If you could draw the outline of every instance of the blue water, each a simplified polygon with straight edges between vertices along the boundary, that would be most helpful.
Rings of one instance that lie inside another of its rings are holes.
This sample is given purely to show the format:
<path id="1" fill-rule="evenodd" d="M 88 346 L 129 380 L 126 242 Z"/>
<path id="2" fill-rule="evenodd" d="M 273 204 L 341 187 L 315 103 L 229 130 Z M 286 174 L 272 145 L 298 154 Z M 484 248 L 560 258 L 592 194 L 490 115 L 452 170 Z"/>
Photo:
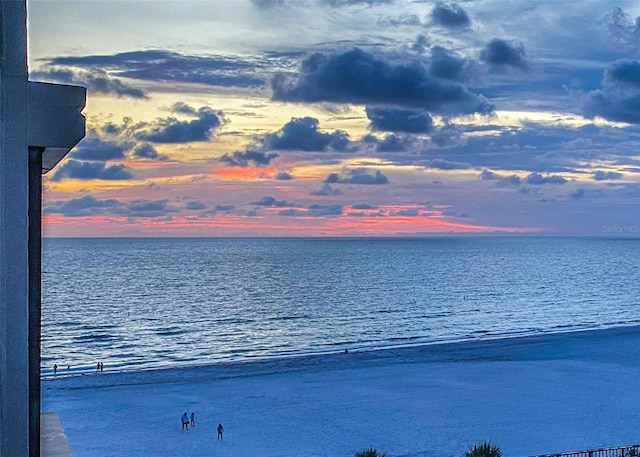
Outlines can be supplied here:
<path id="1" fill-rule="evenodd" d="M 550 238 L 521 237 L 467 238 L 373 239 L 45 239 L 43 244 L 42 347 L 43 375 L 50 374 L 54 362 L 72 374 L 95 370 L 97 361 L 103 361 L 107 370 L 138 370 L 311 353 L 366 350 L 392 346 L 611 327 L 640 323 L 640 239 Z"/>

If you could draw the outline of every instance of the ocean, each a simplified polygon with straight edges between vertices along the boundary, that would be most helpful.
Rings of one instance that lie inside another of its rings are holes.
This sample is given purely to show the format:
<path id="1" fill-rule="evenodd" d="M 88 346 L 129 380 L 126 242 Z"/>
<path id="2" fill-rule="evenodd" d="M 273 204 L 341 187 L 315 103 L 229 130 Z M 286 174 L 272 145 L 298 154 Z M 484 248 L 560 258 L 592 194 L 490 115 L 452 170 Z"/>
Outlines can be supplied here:
<path id="1" fill-rule="evenodd" d="M 51 375 L 54 363 L 61 367 L 58 373 L 73 375 L 95 370 L 99 360 L 105 364 L 105 370 L 137 371 L 342 351 L 365 351 L 392 347 L 594 329 L 640 324 L 640 238 L 467 237 L 443 238 L 219 238 L 43 239 L 42 312 L 42 375 Z"/>

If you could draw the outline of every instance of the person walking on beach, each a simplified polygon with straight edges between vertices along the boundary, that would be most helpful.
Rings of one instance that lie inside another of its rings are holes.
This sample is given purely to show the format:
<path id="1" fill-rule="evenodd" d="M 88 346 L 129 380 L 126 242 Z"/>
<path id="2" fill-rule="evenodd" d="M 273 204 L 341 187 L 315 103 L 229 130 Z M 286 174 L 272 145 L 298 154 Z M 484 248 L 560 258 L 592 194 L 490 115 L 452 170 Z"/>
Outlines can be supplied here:
<path id="1" fill-rule="evenodd" d="M 58 365 L 56 364 L 55 363 L 53 367 L 54 373 L 54 377 L 57 373 Z"/>
<path id="2" fill-rule="evenodd" d="M 219 423 L 217 429 L 217 436 L 218 440 L 222 440 L 223 438 L 223 433 L 224 429 L 221 423 Z"/>
<path id="3" fill-rule="evenodd" d="M 195 413 L 193 412 L 192 411 L 191 416 L 190 423 L 192 427 L 195 426 Z"/>
<path id="4" fill-rule="evenodd" d="M 182 430 L 187 430 L 188 432 L 189 420 L 189 419 L 187 415 L 187 412 L 184 412 L 181 419 L 182 423 Z"/>

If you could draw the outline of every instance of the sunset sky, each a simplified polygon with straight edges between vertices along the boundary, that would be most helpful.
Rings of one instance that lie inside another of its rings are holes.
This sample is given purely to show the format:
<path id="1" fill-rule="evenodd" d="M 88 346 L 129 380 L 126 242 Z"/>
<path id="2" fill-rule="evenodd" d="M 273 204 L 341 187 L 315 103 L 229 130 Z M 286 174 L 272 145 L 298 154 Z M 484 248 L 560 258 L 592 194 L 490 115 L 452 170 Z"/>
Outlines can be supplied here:
<path id="1" fill-rule="evenodd" d="M 455 3 L 414 0 L 334 0 L 78 1 L 28 0 L 30 79 L 87 86 L 87 137 L 44 179 L 44 236 L 367 236 L 498 233 L 639 236 L 640 224 L 640 4 L 636 1 L 576 1 L 474 0 Z"/>

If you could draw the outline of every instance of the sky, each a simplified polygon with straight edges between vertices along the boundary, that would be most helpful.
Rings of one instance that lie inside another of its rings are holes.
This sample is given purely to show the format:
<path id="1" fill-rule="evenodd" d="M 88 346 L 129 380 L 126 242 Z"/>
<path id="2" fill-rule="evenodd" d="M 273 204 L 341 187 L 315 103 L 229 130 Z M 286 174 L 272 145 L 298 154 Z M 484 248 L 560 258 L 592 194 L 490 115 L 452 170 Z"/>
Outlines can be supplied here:
<path id="1" fill-rule="evenodd" d="M 632 236 L 640 235 L 640 4 L 634 1 L 492 0 L 441 2 L 422 0 L 338 0 L 80 1 L 28 0 L 29 80 L 87 86 L 87 137 L 44 179 L 43 224 L 44 236 L 405 236 L 492 234 Z"/>

